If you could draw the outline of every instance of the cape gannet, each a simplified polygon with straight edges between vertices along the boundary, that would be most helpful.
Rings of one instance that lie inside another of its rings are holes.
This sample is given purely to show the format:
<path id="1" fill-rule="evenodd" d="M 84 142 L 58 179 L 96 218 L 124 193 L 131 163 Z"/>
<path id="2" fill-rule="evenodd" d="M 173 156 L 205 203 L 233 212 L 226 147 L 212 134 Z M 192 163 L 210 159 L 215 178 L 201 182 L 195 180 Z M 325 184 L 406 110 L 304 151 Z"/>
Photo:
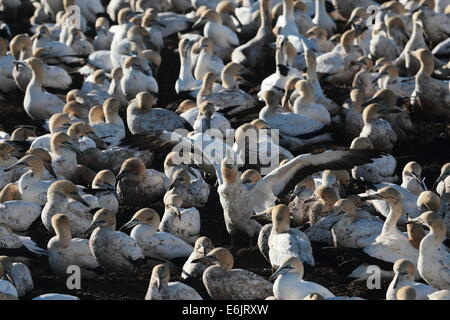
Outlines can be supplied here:
<path id="1" fill-rule="evenodd" d="M 160 217 L 153 209 L 145 208 L 136 212 L 130 221 L 124 225 L 121 229 L 126 229 L 134 227 L 130 235 L 142 249 L 145 256 L 151 258 L 160 258 L 169 260 L 177 258 L 184 258 L 189 256 L 193 252 L 193 247 L 184 241 L 172 234 L 160 231 L 157 231 L 160 224 Z"/>
<path id="2" fill-rule="evenodd" d="M 386 293 L 386 300 L 397 300 L 397 296 L 399 289 L 404 287 L 411 286 L 415 290 L 416 294 L 416 300 L 428 300 L 428 295 L 433 293 L 437 290 L 430 286 L 422 283 L 418 283 L 414 282 L 414 276 L 416 271 L 414 264 L 409 261 L 405 259 L 400 259 L 395 262 L 393 269 L 395 274 L 394 278 L 390 284 Z"/>
<path id="3" fill-rule="evenodd" d="M 177 281 L 173 282 L 169 282 L 170 278 L 170 274 L 169 267 L 165 265 L 161 264 L 153 268 L 151 277 L 148 289 L 144 300 L 203 300 L 196 290 L 182 283 Z"/>
<path id="4" fill-rule="evenodd" d="M 116 223 L 116 216 L 106 209 L 101 209 L 96 212 L 92 219 L 92 223 L 85 231 L 85 235 L 93 231 L 89 239 L 89 246 L 94 257 L 102 267 L 109 271 L 133 271 L 135 267 L 143 264 L 145 258 L 142 250 L 135 239 L 119 231 L 115 231 Z"/>
<path id="5" fill-rule="evenodd" d="M 93 279 L 97 278 L 98 274 L 101 270 L 100 265 L 94 257 L 89 246 L 89 239 L 73 238 L 72 239 L 70 222 L 67 216 L 63 214 L 56 214 L 51 219 L 52 226 L 56 234 L 57 235 L 50 239 L 47 245 L 47 250 L 50 267 L 55 274 L 64 277 L 67 275 L 68 267 L 72 265 L 80 266 L 82 279 Z"/>
<path id="6" fill-rule="evenodd" d="M 272 295 L 272 291 L 273 285 L 262 277 L 244 269 L 233 269 L 234 260 L 232 254 L 225 248 L 215 248 L 208 253 L 205 257 L 199 258 L 192 261 L 193 263 L 206 262 L 210 262 L 214 263 L 203 272 L 202 280 L 210 296 L 215 300 L 259 300 L 264 299 Z"/>
<path id="7" fill-rule="evenodd" d="M 287 257 L 281 264 L 275 273 L 271 275 L 270 279 L 276 279 L 273 286 L 273 292 L 276 299 L 281 300 L 300 300 L 312 293 L 317 293 L 326 298 L 331 298 L 335 296 L 326 288 L 316 283 L 303 280 L 304 270 L 303 263 L 296 257 Z"/>
<path id="8" fill-rule="evenodd" d="M 193 261 L 205 257 L 214 247 L 212 241 L 208 238 L 203 236 L 196 239 L 194 246 L 194 249 L 187 260 L 183 266 L 182 271 L 181 277 L 184 279 L 191 278 L 197 279 L 201 279 L 203 273 L 209 265 L 208 263 L 204 262 L 198 262 L 194 263 Z"/>

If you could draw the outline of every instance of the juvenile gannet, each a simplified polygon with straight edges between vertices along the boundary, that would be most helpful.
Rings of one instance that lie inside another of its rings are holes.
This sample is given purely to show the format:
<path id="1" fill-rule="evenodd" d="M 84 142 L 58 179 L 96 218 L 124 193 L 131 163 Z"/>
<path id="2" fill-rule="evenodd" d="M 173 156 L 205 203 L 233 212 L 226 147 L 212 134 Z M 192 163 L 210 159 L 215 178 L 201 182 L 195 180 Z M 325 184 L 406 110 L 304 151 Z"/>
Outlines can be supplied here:
<path id="1" fill-rule="evenodd" d="M 316 283 L 303 280 L 304 270 L 303 263 L 296 257 L 287 257 L 281 264 L 275 273 L 271 275 L 270 279 L 276 279 L 273 288 L 273 292 L 276 299 L 281 300 L 300 300 L 312 293 L 317 293 L 326 298 L 331 298 L 335 296 L 326 288 Z"/>
<path id="2" fill-rule="evenodd" d="M 334 247 L 363 248 L 375 241 L 375 238 L 382 232 L 383 224 L 381 219 L 373 216 L 366 212 L 357 209 L 352 201 L 348 199 L 341 199 L 335 205 L 335 209 L 337 216 L 337 221 L 332 225 L 331 230 Z"/>
<path id="3" fill-rule="evenodd" d="M 409 239 L 400 232 L 397 227 L 397 223 L 399 219 L 403 214 L 403 206 L 400 193 L 396 189 L 389 187 L 385 187 L 376 193 L 362 198 L 362 200 L 383 199 L 389 202 L 390 208 L 389 214 L 383 225 L 383 228 L 380 234 L 375 240 L 375 241 L 365 247 L 363 251 L 372 257 L 388 262 L 394 263 L 399 259 L 408 259 L 416 266 L 419 255 L 419 252 L 412 244 Z"/>
<path id="4" fill-rule="evenodd" d="M 379 118 L 384 114 L 397 112 L 397 110 L 393 108 L 386 108 L 378 104 L 371 104 L 364 109 L 363 113 L 363 117 L 364 125 L 359 136 L 361 137 L 365 137 L 370 139 L 375 149 L 387 152 L 391 152 L 393 149 L 397 140 L 397 136 L 392 127 L 386 120 Z"/>
<path id="5" fill-rule="evenodd" d="M 24 101 L 24 108 L 28 115 L 35 120 L 46 120 L 53 114 L 62 112 L 64 105 L 64 101 L 52 94 L 46 91 L 43 87 L 45 75 L 43 69 L 43 62 L 37 58 L 30 58 L 21 63 L 26 63 L 32 70 L 33 75 L 26 89 Z"/>
<path id="6" fill-rule="evenodd" d="M 171 260 L 171 259 L 188 257 L 193 252 L 193 247 L 174 235 L 166 232 L 158 231 L 160 223 L 160 217 L 153 209 L 145 208 L 136 212 L 129 222 L 124 225 L 121 229 L 126 229 L 134 227 L 131 232 L 130 236 L 135 239 L 137 243 L 142 249 L 145 256 L 151 258 L 157 258 Z"/>
<path id="7" fill-rule="evenodd" d="M 193 261 L 201 258 L 206 256 L 214 247 L 212 241 L 208 238 L 203 236 L 196 239 L 194 246 L 194 249 L 190 255 L 188 259 L 183 266 L 182 271 L 181 277 L 184 279 L 190 278 L 197 279 L 201 279 L 203 273 L 209 265 L 208 263 L 204 262 L 200 262 L 194 263 Z"/>
<path id="8" fill-rule="evenodd" d="M 329 125 L 331 121 L 330 115 L 327 109 L 321 104 L 314 102 L 314 90 L 312 84 L 306 80 L 299 80 L 296 85 L 296 89 L 300 92 L 300 96 L 296 99 L 294 103 L 293 108 L 294 113 L 302 115 L 306 117 L 320 122 L 325 125 Z"/>
<path id="9" fill-rule="evenodd" d="M 372 60 L 368 57 L 362 56 L 357 59 L 357 64 L 361 66 L 361 68 L 354 76 L 352 84 L 352 88 L 358 89 L 362 89 L 364 93 L 364 98 L 367 99 L 372 97 L 376 92 L 376 87 L 374 84 L 374 76 L 372 72 L 373 64 Z"/>
<path id="10" fill-rule="evenodd" d="M 169 189 L 164 196 L 164 200 L 168 199 L 172 195 L 177 195 L 182 198 L 182 202 L 181 206 L 184 208 L 197 207 L 202 207 L 206 205 L 210 192 L 210 186 L 202 179 L 191 179 L 189 173 L 183 169 L 174 173 L 172 183 L 169 187 Z"/>
<path id="11" fill-rule="evenodd" d="M 308 199 L 304 201 L 302 206 L 298 209 L 305 211 L 302 213 L 307 216 L 305 217 L 308 223 L 312 226 L 319 222 L 323 218 L 329 215 L 332 211 L 334 205 L 338 199 L 338 196 L 334 189 L 330 187 L 321 185 L 316 188 L 313 195 Z"/>
<path id="12" fill-rule="evenodd" d="M 94 257 L 102 267 L 109 271 L 132 271 L 135 267 L 143 264 L 145 258 L 142 250 L 135 239 L 119 231 L 115 231 L 116 225 L 116 216 L 111 212 L 106 209 L 99 209 L 93 217 L 91 225 L 85 230 L 85 234 L 89 234 L 93 230 L 89 240 L 89 246 Z"/>
<path id="13" fill-rule="evenodd" d="M 287 257 L 294 256 L 298 258 L 308 265 L 314 266 L 314 259 L 312 253 L 311 243 L 306 235 L 298 229 L 290 228 L 290 221 L 289 208 L 284 205 L 277 205 L 272 211 L 272 230 L 268 240 L 269 246 L 269 254 L 270 262 L 273 268 L 278 268 L 285 261 Z"/>
<path id="14" fill-rule="evenodd" d="M 47 190 L 47 202 L 42 210 L 41 217 L 43 224 L 50 232 L 54 232 L 51 222 L 52 217 L 57 214 L 65 214 L 69 219 L 73 236 L 80 237 L 85 236 L 84 232 L 92 222 L 92 214 L 88 211 L 91 209 L 86 201 L 80 195 L 76 187 L 72 182 L 65 180 L 60 180 L 53 183 Z M 70 198 L 73 201 L 69 201 Z"/>
<path id="15" fill-rule="evenodd" d="M 392 183 L 396 182 L 398 178 L 395 172 L 397 164 L 396 158 L 389 154 L 383 154 L 381 157 L 373 160 L 373 163 L 369 163 L 361 166 L 357 166 L 352 169 L 352 177 L 357 180 L 362 179 L 369 182 L 374 183 L 381 183 L 385 182 Z M 351 144 L 350 149 L 374 149 L 373 144 L 369 138 L 362 137 L 358 137 L 353 140 Z"/>
<path id="16" fill-rule="evenodd" d="M 278 95 L 273 91 L 269 90 L 262 93 L 263 97 L 266 103 L 266 106 L 262 108 L 259 114 L 259 118 L 265 121 L 271 128 L 280 130 L 281 134 L 289 136 L 296 136 L 313 133 L 320 130 L 324 127 L 324 124 L 318 121 L 293 113 L 288 113 L 280 111 L 279 99 Z"/>
<path id="17" fill-rule="evenodd" d="M 291 193 L 294 198 L 289 204 L 290 211 L 292 215 L 293 219 L 296 224 L 300 226 L 306 224 L 309 220 L 309 214 L 303 209 L 303 205 L 305 201 L 309 199 L 314 193 L 316 187 L 314 180 L 311 175 L 306 177 L 296 185 L 295 190 Z"/>
<path id="18" fill-rule="evenodd" d="M 125 125 L 122 119 L 119 114 L 120 104 L 119 100 L 112 98 L 108 98 L 103 105 L 103 113 L 105 117 L 105 122 L 99 122 L 92 124 L 92 130 L 98 137 L 104 141 L 111 147 L 117 146 L 125 136 Z"/>
<path id="19" fill-rule="evenodd" d="M 147 75 L 142 68 L 141 63 L 137 57 L 132 56 L 126 59 L 123 68 L 123 76 L 121 80 L 121 88 L 127 99 L 130 100 L 134 98 L 138 93 L 143 92 L 158 93 L 158 85 L 155 79 L 152 75 Z"/>
<path id="20" fill-rule="evenodd" d="M 420 244 L 418 261 L 417 264 L 420 275 L 427 283 L 437 289 L 450 289 L 450 271 L 448 267 L 450 264 L 450 254 L 447 249 L 443 244 L 443 242 L 446 238 L 445 234 L 446 230 L 442 219 L 439 214 L 429 211 L 422 214 L 418 217 L 409 221 L 408 223 L 420 223 L 429 227 L 430 231 L 422 240 Z"/>
<path id="21" fill-rule="evenodd" d="M 419 196 L 422 192 L 428 190 L 421 176 L 422 172 L 422 168 L 419 163 L 415 162 L 416 161 L 411 161 L 406 164 L 402 172 L 402 182 L 401 186 L 417 196 Z"/>
<path id="22" fill-rule="evenodd" d="M 416 300 L 428 300 L 428 295 L 433 293 L 437 290 L 431 287 L 431 286 L 420 283 L 414 282 L 414 277 L 416 270 L 414 264 L 406 259 L 400 259 L 396 261 L 393 268 L 395 275 L 387 290 L 386 295 L 386 300 L 397 300 L 397 294 L 400 288 L 410 286 L 415 290 L 416 294 Z"/>
<path id="23" fill-rule="evenodd" d="M 260 300 L 272 295 L 272 291 L 273 285 L 262 277 L 244 269 L 233 269 L 234 260 L 232 254 L 225 248 L 215 248 L 209 252 L 206 256 L 192 261 L 193 263 L 206 262 L 211 262 L 215 264 L 208 267 L 203 273 L 203 282 L 210 296 L 215 300 Z"/>
<path id="24" fill-rule="evenodd" d="M 173 282 L 169 282 L 170 278 L 170 271 L 168 266 L 161 264 L 153 268 L 151 277 L 147 293 L 146 292 L 145 300 L 203 300 L 201 296 L 192 288 L 182 283 L 177 281 Z"/>
<path id="25" fill-rule="evenodd" d="M 127 124 L 132 134 L 138 134 L 148 132 L 165 130 L 168 131 L 174 131 L 180 128 L 192 129 L 187 121 L 175 113 L 171 111 L 159 108 L 153 108 L 156 99 L 151 93 L 145 92 L 141 92 L 136 95 L 136 98 L 127 106 Z"/>
<path id="26" fill-rule="evenodd" d="M 50 239 L 47 245 L 47 250 L 50 267 L 56 275 L 64 277 L 67 275 L 68 267 L 72 265 L 76 265 L 80 267 L 81 271 L 81 276 L 86 279 L 92 279 L 97 277 L 101 267 L 94 257 L 89 246 L 89 239 L 72 238 L 70 222 L 67 216 L 63 214 L 57 214 L 52 217 L 51 221 L 53 229 L 55 230 L 56 236 Z"/>
<path id="27" fill-rule="evenodd" d="M 200 233 L 200 212 L 194 207 L 182 208 L 183 200 L 182 196 L 174 194 L 165 199 L 165 210 L 159 228 L 162 232 L 166 232 L 175 235 L 189 244 L 194 245 Z"/>
<path id="28" fill-rule="evenodd" d="M 379 103 L 384 108 L 391 109 L 391 112 L 383 114 L 384 119 L 389 122 L 392 128 L 396 134 L 398 141 L 406 141 L 411 140 L 411 135 L 414 130 L 413 124 L 410 117 L 410 113 L 406 109 L 396 106 L 399 98 L 392 89 L 380 89 L 369 101 L 365 102 L 365 105 L 372 103 Z"/>
<path id="29" fill-rule="evenodd" d="M 117 214 L 119 210 L 119 206 L 118 197 L 115 190 L 116 182 L 116 178 L 114 174 L 109 170 L 102 170 L 97 173 L 92 183 L 92 190 L 98 199 L 99 204 L 101 208 L 105 208 L 115 214 Z"/>
<path id="30" fill-rule="evenodd" d="M 143 160 L 136 158 L 130 158 L 124 161 L 116 178 L 117 182 L 117 190 L 120 203 L 132 205 L 141 204 L 144 200 L 149 202 L 154 201 L 162 197 L 165 192 L 169 189 L 170 181 L 164 174 L 152 169 L 146 169 Z"/>

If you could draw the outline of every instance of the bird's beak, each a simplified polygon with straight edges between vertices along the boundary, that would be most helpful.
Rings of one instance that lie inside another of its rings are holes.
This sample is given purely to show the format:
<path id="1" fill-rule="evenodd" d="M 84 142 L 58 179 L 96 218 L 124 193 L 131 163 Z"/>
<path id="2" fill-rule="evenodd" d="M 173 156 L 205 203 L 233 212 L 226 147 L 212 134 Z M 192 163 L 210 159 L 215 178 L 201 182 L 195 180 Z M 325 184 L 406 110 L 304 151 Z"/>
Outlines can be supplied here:
<path id="1" fill-rule="evenodd" d="M 372 80 L 372 84 L 376 83 L 380 78 L 386 75 L 385 71 L 384 73 L 383 71 L 382 73 L 380 73 Z"/>
<path id="2" fill-rule="evenodd" d="M 202 245 L 200 245 L 198 249 L 198 252 L 202 254 L 203 255 L 207 254 L 206 253 L 206 248 Z"/>
<path id="3" fill-rule="evenodd" d="M 25 162 L 18 162 L 8 167 L 3 170 L 5 172 L 11 171 L 17 169 L 24 168 L 28 166 Z"/>
<path id="4" fill-rule="evenodd" d="M 131 220 L 121 227 L 119 230 L 120 231 L 124 230 L 129 229 L 139 224 L 139 222 L 140 221 L 133 219 Z"/>
<path id="5" fill-rule="evenodd" d="M 192 263 L 202 263 L 202 262 L 204 263 L 209 262 L 209 263 L 218 261 L 216 257 L 211 255 L 212 256 L 207 256 L 192 260 Z"/>
<path id="6" fill-rule="evenodd" d="M 116 178 L 116 183 L 117 183 L 124 178 L 124 177 L 127 173 L 127 171 L 125 170 L 121 171 L 120 171 Z"/>
<path id="7" fill-rule="evenodd" d="M 58 179 L 58 178 L 53 168 L 51 161 L 45 161 L 44 164 L 45 167 L 50 174 L 50 175 L 56 179 Z"/>
<path id="8" fill-rule="evenodd" d="M 192 28 L 195 29 L 199 27 L 204 25 L 205 24 L 205 20 L 202 18 L 198 19 L 193 25 Z"/>
<path id="9" fill-rule="evenodd" d="M 230 14 L 238 23 L 239 27 L 242 28 L 243 26 L 241 22 L 235 13 L 236 12 L 234 12 Z"/>
<path id="10" fill-rule="evenodd" d="M 84 233 L 87 235 L 88 235 L 103 223 L 103 221 L 93 221 L 90 226 L 86 229 Z"/>
<path id="11" fill-rule="evenodd" d="M 291 270 L 292 270 L 292 267 L 288 265 L 284 265 L 286 266 L 282 266 L 277 270 L 269 277 L 269 281 L 275 280 L 278 276 L 285 274 Z"/>
<path id="12" fill-rule="evenodd" d="M 378 200 L 382 199 L 381 195 L 380 195 L 376 193 L 371 195 L 360 197 L 361 201 L 374 200 Z"/>
<path id="13" fill-rule="evenodd" d="M 80 150 L 71 143 L 68 141 L 66 141 L 62 143 L 66 148 L 72 151 L 78 155 L 79 156 L 83 155 L 82 154 Z"/>
<path id="14" fill-rule="evenodd" d="M 28 65 L 24 62 L 22 61 L 18 61 L 16 60 L 11 62 L 15 65 L 25 66 Z"/>
<path id="15" fill-rule="evenodd" d="M 271 222 L 271 217 L 269 213 L 265 211 L 264 212 L 257 214 L 254 215 L 250 217 L 250 219 L 263 221 L 267 222 Z"/>
<path id="16" fill-rule="evenodd" d="M 397 107 L 392 107 L 394 108 L 383 108 L 378 112 L 381 114 L 386 114 L 399 113 L 403 112 L 401 111 L 403 110 Z"/>
<path id="17" fill-rule="evenodd" d="M 77 193 L 78 194 L 72 194 L 70 195 L 72 199 L 73 199 L 81 203 L 85 206 L 89 208 L 90 207 L 88 203 Z"/>
<path id="18" fill-rule="evenodd" d="M 422 220 L 418 217 L 419 218 L 410 219 L 405 223 L 407 224 L 419 224 L 423 225 L 424 224 Z"/>
<path id="19" fill-rule="evenodd" d="M 362 104 L 362 107 L 365 107 L 373 103 L 377 103 L 380 102 L 380 98 L 379 97 L 375 97 L 373 98 L 372 98 L 368 100 Z"/>

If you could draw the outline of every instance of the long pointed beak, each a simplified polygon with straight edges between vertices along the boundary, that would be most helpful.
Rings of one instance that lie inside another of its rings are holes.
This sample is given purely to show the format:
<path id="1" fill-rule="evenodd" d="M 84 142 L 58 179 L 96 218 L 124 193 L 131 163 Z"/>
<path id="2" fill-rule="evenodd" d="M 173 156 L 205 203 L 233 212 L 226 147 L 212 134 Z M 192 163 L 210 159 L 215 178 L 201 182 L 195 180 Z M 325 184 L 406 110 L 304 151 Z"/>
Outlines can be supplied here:
<path id="1" fill-rule="evenodd" d="M 270 214 L 264 211 L 264 212 L 257 214 L 254 215 L 250 217 L 250 219 L 271 222 L 271 218 Z"/>
<path id="2" fill-rule="evenodd" d="M 386 75 L 386 73 L 382 72 L 384 73 L 380 73 L 372 80 L 372 84 L 376 83 L 380 78 Z"/>
<path id="3" fill-rule="evenodd" d="M 70 196 L 73 197 L 71 198 L 81 203 L 85 206 L 89 208 L 90 208 L 89 204 L 78 194 L 74 194 Z"/>
<path id="4" fill-rule="evenodd" d="M 235 18 L 238 23 L 239 27 L 242 28 L 243 26 L 241 22 L 235 13 L 234 11 L 233 13 L 229 14 L 234 18 Z"/>
<path id="5" fill-rule="evenodd" d="M 197 259 L 192 260 L 192 263 L 210 262 L 214 262 L 217 261 L 217 258 L 214 256 L 204 256 L 206 257 L 202 257 Z"/>
<path id="6" fill-rule="evenodd" d="M 360 197 L 361 201 L 374 200 L 379 200 L 383 198 L 378 194 L 376 193 L 371 195 Z"/>
<path id="7" fill-rule="evenodd" d="M 51 163 L 51 161 L 45 161 L 44 164 L 45 167 L 50 174 L 51 175 L 56 179 L 58 178 Z"/>
<path id="8" fill-rule="evenodd" d="M 269 277 L 269 281 L 275 280 L 278 276 L 285 274 L 292 269 L 293 268 L 291 268 L 287 266 L 282 266 L 277 270 Z"/>
<path id="9" fill-rule="evenodd" d="M 362 104 L 362 107 L 365 107 L 373 103 L 376 103 L 380 101 L 381 100 L 377 97 L 373 98 L 372 98 L 368 100 Z"/>
<path id="10" fill-rule="evenodd" d="M 71 143 L 67 141 L 63 142 L 63 145 L 68 149 L 72 151 L 78 155 L 79 156 L 83 155 L 82 154 L 80 150 Z"/>
<path id="11" fill-rule="evenodd" d="M 124 230 L 129 229 L 139 224 L 139 221 L 132 219 L 134 220 L 131 220 L 121 227 L 119 230 L 120 231 Z"/>
<path id="12" fill-rule="evenodd" d="M 125 170 L 124 171 L 120 171 L 118 175 L 116 177 L 116 185 L 120 180 L 124 179 L 123 178 L 127 173 Z"/>
<path id="13" fill-rule="evenodd" d="M 419 218 L 413 218 L 415 219 L 411 219 L 406 222 L 406 224 L 419 224 L 423 225 L 424 224 L 422 220 Z"/>
<path id="14" fill-rule="evenodd" d="M 87 235 L 88 235 L 98 227 L 101 223 L 98 221 L 93 221 L 90 226 L 86 229 L 84 233 Z"/>
<path id="15" fill-rule="evenodd" d="M 28 166 L 26 163 L 22 162 L 18 162 L 8 167 L 3 170 L 5 172 L 11 171 L 17 169 L 24 168 Z"/>
<path id="16" fill-rule="evenodd" d="M 206 248 L 202 245 L 200 245 L 197 251 L 203 255 L 207 254 L 206 253 Z"/>
<path id="17" fill-rule="evenodd" d="M 25 65 L 28 65 L 24 62 L 22 61 L 18 61 L 16 60 L 11 62 L 15 65 L 27 66 Z"/>
<path id="18" fill-rule="evenodd" d="M 205 23 L 203 19 L 201 19 L 201 18 L 197 20 L 192 26 L 193 29 L 195 29 L 201 26 L 203 26 L 204 22 Z"/>

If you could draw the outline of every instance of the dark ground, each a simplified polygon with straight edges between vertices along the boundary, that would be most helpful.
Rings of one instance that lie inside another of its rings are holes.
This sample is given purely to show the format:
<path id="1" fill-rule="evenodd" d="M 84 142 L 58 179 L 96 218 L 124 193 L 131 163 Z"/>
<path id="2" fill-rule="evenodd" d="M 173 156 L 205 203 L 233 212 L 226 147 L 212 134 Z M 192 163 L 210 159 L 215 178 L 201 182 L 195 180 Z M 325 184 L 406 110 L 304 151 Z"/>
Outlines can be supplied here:
<path id="1" fill-rule="evenodd" d="M 67 289 L 65 280 L 54 275 L 44 260 L 32 269 L 35 290 L 24 298 L 28 299 L 46 293 L 64 293 L 76 295 L 82 299 L 144 299 L 151 272 L 149 268 L 130 274 L 112 273 L 97 281 L 83 281 L 81 290 L 72 291 Z M 401 176 L 401 171 L 405 163 L 413 160 L 417 161 L 423 166 L 423 175 L 429 188 L 437 177 L 441 166 L 450 159 L 450 136 L 444 133 L 444 125 L 423 120 L 421 114 L 413 115 L 415 127 L 415 136 L 413 142 L 401 146 L 394 153 L 398 162 L 398 175 Z M 317 264 L 313 271 L 306 272 L 305 279 L 316 282 L 326 287 L 337 296 L 357 296 L 370 299 L 384 299 L 388 283 L 383 283 L 382 290 L 368 290 L 364 282 L 355 284 L 336 266 L 343 261 L 343 256 L 339 254 L 330 255 L 321 250 L 321 244 L 313 243 L 314 256 Z M 162 52 L 162 64 L 159 71 L 158 80 L 160 88 L 158 106 L 174 109 L 181 100 L 174 91 L 174 83 L 178 76 L 179 64 L 178 53 L 174 52 L 178 43 L 173 39 L 169 39 L 165 48 Z M 221 246 L 229 247 L 229 237 L 226 231 L 217 191 L 213 187 L 207 206 L 200 209 L 202 220 L 202 235 L 208 236 L 216 247 Z M 235 268 L 243 268 L 268 278 L 272 271 L 270 265 L 261 254 L 257 247 L 245 248 L 249 239 L 242 239 L 240 245 L 244 248 L 232 250 L 235 260 Z M 8 133 L 18 125 L 35 124 L 24 112 L 22 106 L 23 94 L 18 92 L 5 98 L 8 103 L 0 102 L 0 122 Z M 336 132 L 334 143 L 314 147 L 304 152 L 321 151 L 330 148 L 344 148 L 349 146 L 350 140 Z M 349 88 L 335 87 L 324 87 L 326 95 L 338 103 L 342 103 L 349 95 Z M 51 236 L 42 225 L 29 234 L 43 249 Z M 118 216 L 118 227 L 122 226 L 137 210 L 132 208 L 122 208 Z M 183 280 L 182 281 L 193 287 L 207 300 L 208 295 L 201 281 Z M 154 162 L 156 169 L 162 169 L 165 154 L 157 156 Z M 261 80 L 274 71 L 268 66 L 260 75 Z M 152 207 L 161 214 L 165 210 L 160 202 Z M 173 276 L 171 280 L 181 280 L 179 276 Z"/>

